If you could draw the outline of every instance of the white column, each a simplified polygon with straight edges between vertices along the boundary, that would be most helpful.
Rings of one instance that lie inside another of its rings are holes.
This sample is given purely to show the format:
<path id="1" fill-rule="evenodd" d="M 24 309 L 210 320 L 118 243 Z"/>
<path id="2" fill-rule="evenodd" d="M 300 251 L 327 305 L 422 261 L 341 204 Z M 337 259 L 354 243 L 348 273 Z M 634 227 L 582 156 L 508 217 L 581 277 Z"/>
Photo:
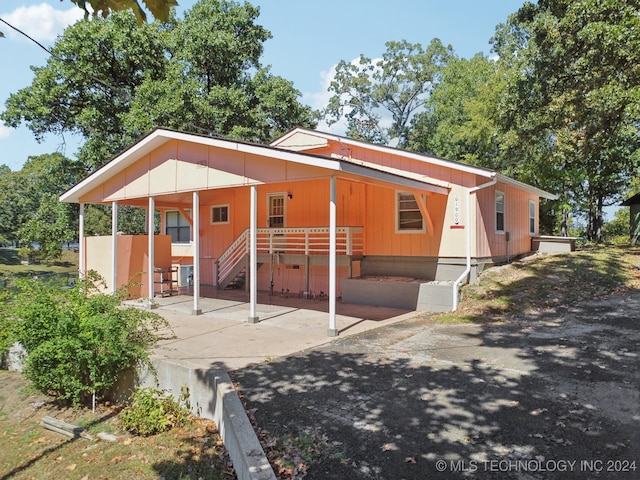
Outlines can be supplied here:
<path id="1" fill-rule="evenodd" d="M 259 318 L 256 313 L 257 293 L 257 187 L 253 184 L 250 188 L 250 234 L 249 265 L 250 313 L 248 319 L 248 323 L 254 324 L 259 322 Z"/>
<path id="2" fill-rule="evenodd" d="M 337 236 L 336 199 L 336 177 L 332 176 L 330 180 L 330 193 L 329 216 L 329 305 L 329 326 L 327 332 L 328 336 L 338 336 L 338 331 L 336 325 L 336 298 L 337 294 L 336 283 L 336 240 Z"/>
<path id="3" fill-rule="evenodd" d="M 192 315 L 200 315 L 202 312 L 199 306 L 200 288 L 200 223 L 199 200 L 199 192 L 194 190 L 193 195 L 192 219 L 193 239 L 193 255 L 194 259 L 193 270 L 193 306 Z"/>
<path id="4" fill-rule="evenodd" d="M 85 261 L 86 257 L 85 248 L 86 248 L 84 240 L 85 232 L 85 204 L 80 202 L 79 215 L 79 246 L 78 250 L 79 256 L 79 263 L 78 268 L 79 272 L 79 279 L 84 278 L 86 270 L 86 266 Z"/>
<path id="5" fill-rule="evenodd" d="M 111 290 L 114 295 L 117 291 L 117 242 L 118 220 L 118 204 L 115 200 L 112 203 L 112 281 Z"/>
<path id="6" fill-rule="evenodd" d="M 155 198 L 150 196 L 148 200 L 147 219 L 148 251 L 148 304 L 149 308 L 154 308 L 154 284 L 155 276 L 154 272 L 155 266 L 155 239 L 154 235 L 155 229 Z"/>

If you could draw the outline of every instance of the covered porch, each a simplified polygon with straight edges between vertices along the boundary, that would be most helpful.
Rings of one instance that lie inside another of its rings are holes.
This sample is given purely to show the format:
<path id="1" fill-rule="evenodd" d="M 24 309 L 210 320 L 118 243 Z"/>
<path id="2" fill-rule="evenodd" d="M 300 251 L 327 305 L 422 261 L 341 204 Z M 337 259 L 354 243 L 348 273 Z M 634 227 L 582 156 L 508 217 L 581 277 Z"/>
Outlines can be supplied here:
<path id="1" fill-rule="evenodd" d="M 339 270 L 344 269 L 351 277 L 354 262 L 366 249 L 364 234 L 367 226 L 351 220 L 364 217 L 364 186 L 371 185 L 391 191 L 411 192 L 429 231 L 433 233 L 434 227 L 426 202 L 426 196 L 449 194 L 449 187 L 424 176 L 403 175 L 390 169 L 358 165 L 343 159 L 320 157 L 273 148 L 161 130 L 153 132 L 62 196 L 61 201 L 80 203 L 80 238 L 84 239 L 84 205 L 90 203 L 110 204 L 112 209 L 112 232 L 109 238 L 109 272 L 107 282 L 112 292 L 130 280 L 122 277 L 120 266 L 135 257 L 141 262 L 146 291 L 142 293 L 148 308 L 154 308 L 159 301 L 156 290 L 158 268 L 165 271 L 185 264 L 176 258 L 187 259 L 190 272 L 191 314 L 202 315 L 203 290 L 210 285 L 217 288 L 234 276 L 238 268 L 245 270 L 244 292 L 248 295 L 247 323 L 258 323 L 258 280 L 261 274 L 273 276 L 273 265 L 286 257 L 288 265 L 299 266 L 307 275 L 292 288 L 276 288 L 272 279 L 269 295 L 285 294 L 305 300 L 323 296 L 327 306 L 329 336 L 338 335 L 337 313 Z M 176 210 L 187 220 L 191 233 L 189 242 L 179 246 L 171 244 L 171 259 L 167 262 L 164 235 L 148 234 L 137 239 L 139 253 L 121 251 L 122 236 L 118 234 L 118 205 L 130 205 L 144 208 L 147 213 L 146 231 L 156 232 L 156 211 Z M 299 209 L 296 226 L 287 227 L 283 221 L 287 201 L 305 195 L 313 209 Z M 313 288 L 309 273 L 313 267 L 323 268 L 326 273 L 326 288 Z M 88 260 L 86 242 L 80 241 L 80 274 L 84 275 L 92 266 Z M 230 245 L 220 255 L 210 249 L 213 240 Z M 271 209 L 271 198 L 281 198 L 282 215 Z M 213 227 L 208 227 L 217 214 L 223 221 Z M 268 262 L 272 266 L 269 272 L 258 268 Z M 357 201 L 352 206 L 346 196 L 352 195 Z M 222 206 L 228 210 L 213 211 Z M 107 249 L 101 251 L 104 258 Z"/>

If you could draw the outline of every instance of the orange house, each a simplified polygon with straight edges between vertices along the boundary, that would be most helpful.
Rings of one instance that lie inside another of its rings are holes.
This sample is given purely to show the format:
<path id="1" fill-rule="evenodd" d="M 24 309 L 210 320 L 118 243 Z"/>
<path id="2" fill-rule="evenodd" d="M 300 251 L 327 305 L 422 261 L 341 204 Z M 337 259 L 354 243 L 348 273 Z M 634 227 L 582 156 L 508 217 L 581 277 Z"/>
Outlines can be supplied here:
<path id="1" fill-rule="evenodd" d="M 335 301 L 395 306 L 421 310 L 456 310 L 461 283 L 474 281 L 484 267 L 532 251 L 532 238 L 538 235 L 539 198 L 555 199 L 553 195 L 490 170 L 298 127 L 266 146 L 163 129 L 154 130 L 61 196 L 61 201 L 81 204 L 81 274 L 97 267 L 113 290 L 128 282 L 133 271 L 140 272 L 142 287 L 139 294 L 152 300 L 156 294 L 172 294 L 176 287 L 193 286 L 194 314 L 199 312 L 200 285 L 244 287 L 251 293 L 251 321 L 255 321 L 255 298 L 257 290 L 329 296 L 329 332 L 335 331 Z M 156 231 L 153 212 L 160 212 L 162 234 L 132 238 L 117 234 L 117 205 L 132 205 L 147 209 L 148 231 Z M 83 236 L 84 205 L 94 203 L 113 205 L 113 233 L 108 239 Z"/>

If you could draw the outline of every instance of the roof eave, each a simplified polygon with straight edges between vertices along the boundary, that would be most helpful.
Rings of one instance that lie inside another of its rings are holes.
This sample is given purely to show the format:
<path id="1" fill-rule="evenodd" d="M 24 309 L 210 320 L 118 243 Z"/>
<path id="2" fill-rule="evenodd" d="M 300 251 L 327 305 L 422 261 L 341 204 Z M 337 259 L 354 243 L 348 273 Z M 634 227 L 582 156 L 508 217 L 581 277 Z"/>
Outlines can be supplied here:
<path id="1" fill-rule="evenodd" d="M 556 195 L 538 188 L 511 178 L 501 174 L 497 174 L 498 181 L 502 183 L 508 184 L 527 191 L 533 193 L 541 198 L 544 198 L 550 200 L 557 200 L 558 196 Z"/>

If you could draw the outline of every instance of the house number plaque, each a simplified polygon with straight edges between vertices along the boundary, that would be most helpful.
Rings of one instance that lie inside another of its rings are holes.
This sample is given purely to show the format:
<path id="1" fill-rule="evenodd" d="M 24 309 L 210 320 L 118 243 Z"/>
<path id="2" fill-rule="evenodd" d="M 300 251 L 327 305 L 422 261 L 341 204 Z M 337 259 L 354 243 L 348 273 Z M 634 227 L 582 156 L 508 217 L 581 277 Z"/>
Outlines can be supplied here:
<path id="1" fill-rule="evenodd" d="M 464 228 L 464 225 L 460 225 L 460 200 L 458 195 L 457 194 L 454 198 L 454 208 L 453 225 L 450 226 L 451 229 L 460 229 Z"/>

